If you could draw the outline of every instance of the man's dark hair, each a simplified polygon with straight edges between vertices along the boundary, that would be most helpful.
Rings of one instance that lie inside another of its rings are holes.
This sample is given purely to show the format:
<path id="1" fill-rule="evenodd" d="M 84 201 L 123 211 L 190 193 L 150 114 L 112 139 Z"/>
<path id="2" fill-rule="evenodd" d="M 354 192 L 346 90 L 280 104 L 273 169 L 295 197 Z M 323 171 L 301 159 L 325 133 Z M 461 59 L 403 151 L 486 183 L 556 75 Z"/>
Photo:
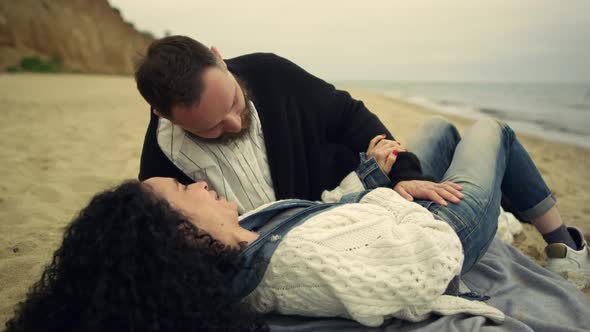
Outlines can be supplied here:
<path id="1" fill-rule="evenodd" d="M 204 87 L 202 75 L 206 68 L 220 65 L 220 61 L 213 52 L 204 45 L 194 39 L 184 36 L 170 36 L 154 41 L 148 48 L 146 56 L 137 63 L 135 74 L 135 78 L 139 92 L 150 105 L 164 116 L 172 119 L 171 111 L 172 107 L 179 104 L 188 106 L 199 102 Z"/>
<path id="2" fill-rule="evenodd" d="M 95 196 L 66 229 L 61 247 L 55 252 L 52 262 L 44 271 L 41 278 L 30 290 L 25 301 L 16 306 L 16 315 L 6 323 L 6 332 L 26 331 L 247 331 L 267 329 L 265 322 L 244 304 L 236 300 L 228 286 L 229 280 L 243 265 L 239 257 L 239 250 L 224 245 L 199 229 L 162 199 L 158 198 L 136 180 Z"/>

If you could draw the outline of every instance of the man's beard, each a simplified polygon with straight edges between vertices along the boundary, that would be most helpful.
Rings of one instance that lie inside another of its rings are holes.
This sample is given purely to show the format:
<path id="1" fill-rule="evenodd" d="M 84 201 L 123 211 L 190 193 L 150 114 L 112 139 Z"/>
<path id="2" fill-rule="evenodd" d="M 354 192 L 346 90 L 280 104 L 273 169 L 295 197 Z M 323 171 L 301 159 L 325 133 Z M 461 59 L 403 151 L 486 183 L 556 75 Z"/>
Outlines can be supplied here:
<path id="1" fill-rule="evenodd" d="M 252 105 L 246 93 L 244 93 L 245 107 L 241 115 L 240 114 L 241 122 L 241 127 L 240 131 L 234 133 L 232 132 L 225 132 L 217 138 L 215 140 L 225 143 L 231 142 L 232 141 L 241 139 L 248 134 L 252 120 L 251 118 L 252 112 Z"/>

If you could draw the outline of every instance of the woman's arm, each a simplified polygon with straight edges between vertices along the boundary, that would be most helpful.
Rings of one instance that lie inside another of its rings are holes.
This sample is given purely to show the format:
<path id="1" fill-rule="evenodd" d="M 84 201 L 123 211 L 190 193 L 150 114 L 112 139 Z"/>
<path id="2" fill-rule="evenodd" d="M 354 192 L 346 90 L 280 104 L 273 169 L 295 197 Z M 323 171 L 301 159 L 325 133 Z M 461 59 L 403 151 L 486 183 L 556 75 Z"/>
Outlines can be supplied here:
<path id="1" fill-rule="evenodd" d="M 354 171 L 348 174 L 340 183 L 339 186 L 331 190 L 324 190 L 321 195 L 322 202 L 327 203 L 334 203 L 339 202 L 342 197 L 348 194 L 359 192 L 365 190 L 365 187 L 361 181 L 357 173 Z"/>

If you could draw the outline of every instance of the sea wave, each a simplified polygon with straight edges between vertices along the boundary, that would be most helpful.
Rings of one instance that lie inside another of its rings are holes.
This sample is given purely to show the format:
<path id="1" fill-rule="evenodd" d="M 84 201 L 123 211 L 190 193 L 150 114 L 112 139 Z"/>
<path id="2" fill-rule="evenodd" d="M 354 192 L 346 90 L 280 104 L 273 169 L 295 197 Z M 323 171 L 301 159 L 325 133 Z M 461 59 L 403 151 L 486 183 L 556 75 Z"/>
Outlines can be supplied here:
<path id="1" fill-rule="evenodd" d="M 572 104 L 569 104 L 568 107 L 573 110 L 580 111 L 586 111 L 590 112 L 590 103 L 576 103 Z"/>
<path id="2" fill-rule="evenodd" d="M 354 85 L 363 89 L 390 96 L 423 106 L 438 112 L 473 119 L 485 117 L 493 117 L 506 122 L 516 131 L 548 139 L 590 148 L 590 83 L 561 83 L 541 82 L 521 83 L 499 82 L 359 82 Z"/>
<path id="3" fill-rule="evenodd" d="M 586 131 L 582 130 L 540 117 L 539 114 L 519 112 L 513 109 L 506 109 L 487 107 L 479 107 L 454 100 L 430 98 L 425 96 L 396 93 L 390 91 L 387 95 L 420 105 L 437 112 L 459 116 L 464 118 L 475 119 L 486 117 L 492 117 L 509 123 L 515 131 L 542 138 L 579 146 L 579 147 L 590 148 L 590 134 Z M 580 107 L 578 111 L 584 111 L 584 107 Z"/>

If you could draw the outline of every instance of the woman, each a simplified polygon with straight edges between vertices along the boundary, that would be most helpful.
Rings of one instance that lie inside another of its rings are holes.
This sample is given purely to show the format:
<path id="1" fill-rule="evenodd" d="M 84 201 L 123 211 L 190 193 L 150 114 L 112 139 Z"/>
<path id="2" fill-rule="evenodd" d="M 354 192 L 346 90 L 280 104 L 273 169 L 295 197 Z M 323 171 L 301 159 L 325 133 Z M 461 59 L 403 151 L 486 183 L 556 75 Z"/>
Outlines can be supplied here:
<path id="1" fill-rule="evenodd" d="M 228 301 L 230 292 L 222 282 L 239 268 L 238 251 L 229 248 L 196 229 L 192 223 L 163 200 L 152 195 L 139 182 L 133 181 L 96 195 L 65 230 L 63 244 L 54 254 L 52 262 L 44 271 L 41 278 L 30 290 L 26 301 L 17 306 L 17 315 L 6 323 L 7 331 L 198 331 L 202 330 L 257 331 L 264 328 L 264 323 L 245 306 L 235 301 Z"/>
<path id="2" fill-rule="evenodd" d="M 460 273 L 468 271 L 485 251 L 495 233 L 501 194 L 500 188 L 507 166 L 516 160 L 535 169 L 529 157 L 513 151 L 518 142 L 508 127 L 493 121 L 481 121 L 469 130 L 454 152 L 453 161 L 443 177 L 459 184 L 463 198 L 459 203 L 446 206 L 428 201 L 412 203 L 386 187 L 354 194 L 363 184 L 349 176 L 327 196 L 342 196 L 342 204 L 325 204 L 294 200 L 283 201 L 264 206 L 238 220 L 236 204 L 226 201 L 201 182 L 186 187 L 171 179 L 153 178 L 142 185 L 131 182 L 96 196 L 67 229 L 62 247 L 56 253 L 53 261 L 8 325 L 8 330 L 197 330 L 210 328 L 255 329 L 263 326 L 260 319 L 241 303 L 247 303 L 258 312 L 274 311 L 291 314 L 348 317 L 368 326 L 377 326 L 390 316 L 418 322 L 433 313 L 444 315 L 463 313 L 482 315 L 500 323 L 504 317 L 500 311 L 472 298 L 476 296 L 460 297 L 453 282 Z M 525 177 L 520 184 L 537 188 L 539 202 L 546 200 L 548 189 L 534 177 Z"/>

